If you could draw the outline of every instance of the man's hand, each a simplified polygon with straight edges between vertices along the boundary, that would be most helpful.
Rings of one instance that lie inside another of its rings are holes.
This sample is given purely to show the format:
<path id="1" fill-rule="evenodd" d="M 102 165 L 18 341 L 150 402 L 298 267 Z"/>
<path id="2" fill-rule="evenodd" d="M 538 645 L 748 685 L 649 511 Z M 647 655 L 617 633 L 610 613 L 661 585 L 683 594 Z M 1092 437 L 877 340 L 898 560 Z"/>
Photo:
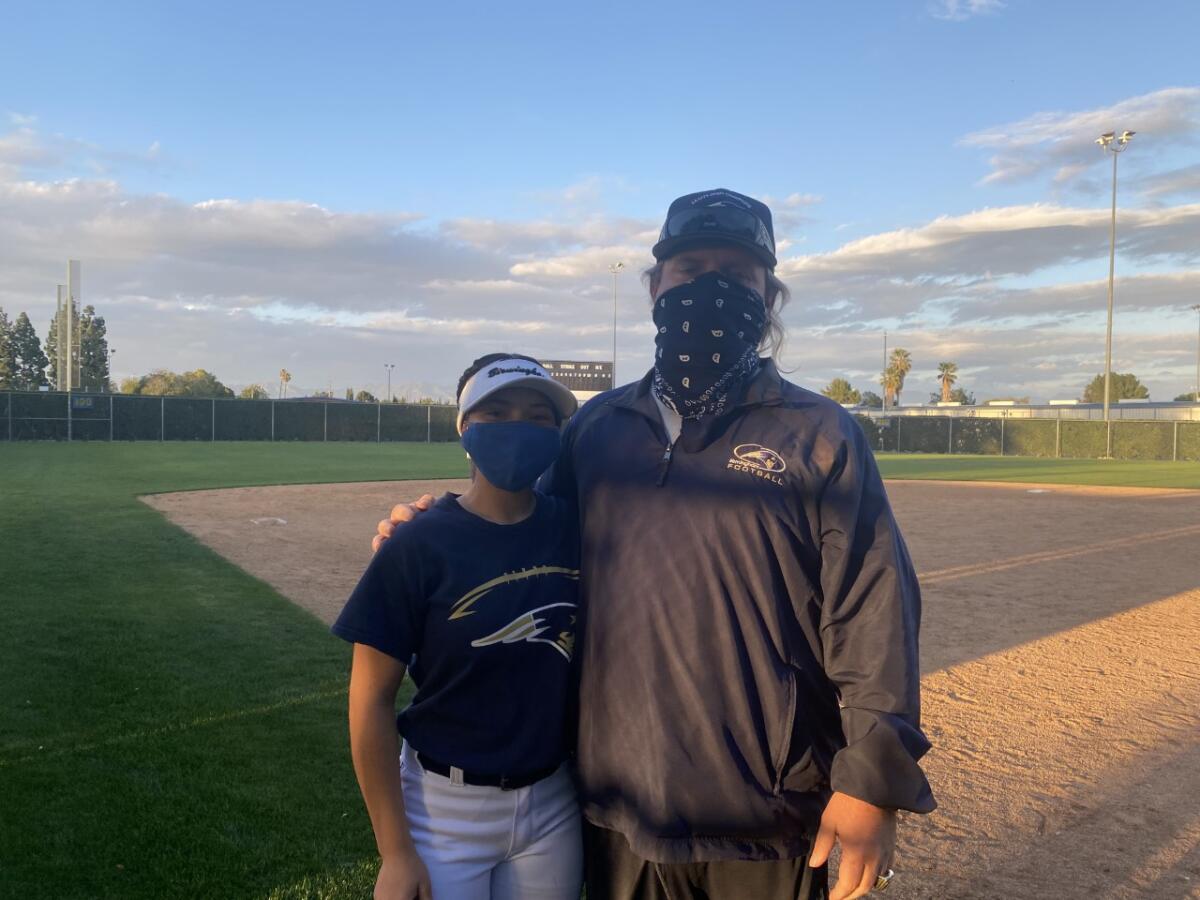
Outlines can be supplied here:
<path id="1" fill-rule="evenodd" d="M 373 537 L 372 546 L 373 552 L 377 552 L 386 540 L 391 537 L 396 525 L 411 521 L 418 515 L 428 510 L 436 500 L 432 494 L 425 494 L 416 501 L 410 504 L 398 504 L 392 508 L 389 519 L 381 520 L 377 527 L 377 534 Z"/>
<path id="2" fill-rule="evenodd" d="M 433 900 L 430 879 L 426 868 L 414 849 L 399 856 L 384 858 L 379 873 L 373 894 L 374 900 Z"/>
<path id="3" fill-rule="evenodd" d="M 836 841 L 841 843 L 841 859 L 836 883 L 828 900 L 849 900 L 864 897 L 872 890 L 878 876 L 888 870 L 895 846 L 896 811 L 878 807 L 836 791 L 824 811 L 808 865 L 815 868 L 825 864 Z"/>

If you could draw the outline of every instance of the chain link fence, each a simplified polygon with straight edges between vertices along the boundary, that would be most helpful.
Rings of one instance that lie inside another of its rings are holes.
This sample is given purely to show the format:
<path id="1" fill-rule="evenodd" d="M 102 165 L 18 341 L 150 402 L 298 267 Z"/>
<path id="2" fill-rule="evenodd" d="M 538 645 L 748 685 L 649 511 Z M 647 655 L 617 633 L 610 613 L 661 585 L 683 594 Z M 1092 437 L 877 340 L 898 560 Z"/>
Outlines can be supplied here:
<path id="1" fill-rule="evenodd" d="M 326 400 L 254 400 L 160 397 L 136 395 L 45 392 L 0 392 L 0 440 L 111 441 L 266 441 L 457 442 L 455 406 L 369 403 Z"/>
<path id="2" fill-rule="evenodd" d="M 182 398 L 110 394 L 0 392 L 0 440 L 113 441 L 257 441 L 456 442 L 456 407 L 446 405 L 382 404 L 319 400 L 257 400 Z M 872 445 L 878 451 L 1026 456 L 1053 458 L 1100 458 L 1106 450 L 1106 425 L 1103 421 L 1072 418 L 991 418 L 942 415 L 855 416 Z M 1113 419 L 1113 456 L 1120 459 L 1171 460 L 1200 460 L 1200 420 L 1140 420 Z"/>
<path id="3" fill-rule="evenodd" d="M 872 447 L 879 451 L 1024 456 L 1054 458 L 1099 458 L 1105 455 L 1108 427 L 1112 428 L 1113 458 L 1132 460 L 1200 460 L 1200 421 L 1176 420 L 1142 421 L 1127 419 L 1114 420 L 1108 425 L 1103 421 L 1063 418 L 972 418 L 948 416 L 856 416 Z"/>

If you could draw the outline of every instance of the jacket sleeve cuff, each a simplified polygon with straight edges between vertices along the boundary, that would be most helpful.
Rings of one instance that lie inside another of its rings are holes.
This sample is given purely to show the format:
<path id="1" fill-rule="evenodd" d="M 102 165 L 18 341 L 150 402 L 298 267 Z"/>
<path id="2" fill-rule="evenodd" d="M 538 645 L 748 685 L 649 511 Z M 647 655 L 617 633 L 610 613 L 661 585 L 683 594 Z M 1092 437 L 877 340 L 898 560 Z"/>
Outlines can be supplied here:
<path id="1" fill-rule="evenodd" d="M 930 786 L 917 762 L 931 746 L 923 734 L 903 717 L 872 710 L 844 708 L 842 712 L 843 728 L 848 744 L 834 756 L 831 774 L 832 789 L 880 807 L 927 814 L 937 808 Z"/>

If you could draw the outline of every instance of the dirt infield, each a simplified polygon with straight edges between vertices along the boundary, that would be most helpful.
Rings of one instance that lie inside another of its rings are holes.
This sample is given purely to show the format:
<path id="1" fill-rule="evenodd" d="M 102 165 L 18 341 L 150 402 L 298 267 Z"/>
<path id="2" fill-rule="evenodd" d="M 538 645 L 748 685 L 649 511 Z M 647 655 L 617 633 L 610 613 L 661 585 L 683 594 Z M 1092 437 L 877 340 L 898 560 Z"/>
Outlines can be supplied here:
<path id="1" fill-rule="evenodd" d="M 906 816 L 889 897 L 918 900 L 1034 898 L 1200 898 L 1200 634 L 1200 491 L 890 481 L 888 489 L 921 576 L 925 601 L 922 640 L 925 727 L 936 747 L 925 760 L 941 808 L 929 817 Z M 461 481 L 255 488 L 160 495 L 145 500 L 232 561 L 326 621 L 331 621 L 370 557 L 369 536 L 392 502 L 463 487 Z"/>

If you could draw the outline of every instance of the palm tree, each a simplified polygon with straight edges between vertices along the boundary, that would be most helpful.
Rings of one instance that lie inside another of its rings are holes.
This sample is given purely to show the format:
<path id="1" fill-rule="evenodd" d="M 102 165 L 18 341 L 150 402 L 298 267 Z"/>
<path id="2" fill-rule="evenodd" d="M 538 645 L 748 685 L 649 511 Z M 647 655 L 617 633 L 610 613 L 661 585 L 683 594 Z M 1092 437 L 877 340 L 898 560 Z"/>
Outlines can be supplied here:
<path id="1" fill-rule="evenodd" d="M 882 376 L 880 382 L 884 392 L 885 406 L 890 407 L 895 406 L 903 380 L 902 376 L 894 366 L 889 366 Z"/>
<path id="2" fill-rule="evenodd" d="M 906 376 L 912 367 L 911 353 L 903 348 L 897 348 L 892 351 L 890 358 L 889 370 L 894 370 L 898 378 L 894 393 L 896 403 L 898 404 Z"/>
<path id="3" fill-rule="evenodd" d="M 957 378 L 957 364 L 952 362 L 941 362 L 938 367 L 939 372 L 938 379 L 941 384 L 941 394 L 942 402 L 949 402 L 951 398 L 951 389 Z"/>

